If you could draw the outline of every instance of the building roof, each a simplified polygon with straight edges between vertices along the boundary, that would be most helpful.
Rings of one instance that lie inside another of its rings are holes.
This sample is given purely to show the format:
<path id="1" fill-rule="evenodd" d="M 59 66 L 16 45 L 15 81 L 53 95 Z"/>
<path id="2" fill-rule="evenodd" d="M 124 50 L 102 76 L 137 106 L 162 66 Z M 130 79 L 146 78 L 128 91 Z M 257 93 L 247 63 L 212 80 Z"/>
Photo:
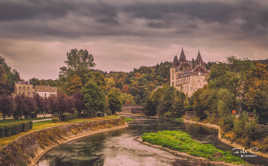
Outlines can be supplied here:
<path id="1" fill-rule="evenodd" d="M 182 48 L 181 53 L 178 61 L 177 55 L 176 57 L 175 55 L 173 62 L 173 65 L 176 69 L 176 71 L 189 72 L 202 72 L 206 73 L 207 72 L 206 65 L 202 58 L 200 51 L 198 51 L 198 54 L 196 59 L 191 59 L 193 60 L 189 61 L 186 59 L 186 56 L 183 49 Z"/>
<path id="2" fill-rule="evenodd" d="M 37 92 L 57 92 L 57 88 L 55 87 L 46 86 L 42 85 L 37 85 L 39 86 L 35 86 L 36 93 Z"/>
<path id="3" fill-rule="evenodd" d="M 186 61 L 186 57 L 183 49 L 183 47 L 180 55 L 179 62 L 179 63 L 184 62 Z"/>
<path id="4" fill-rule="evenodd" d="M 16 84 L 27 85 L 32 85 L 27 81 L 20 81 L 16 82 Z"/>

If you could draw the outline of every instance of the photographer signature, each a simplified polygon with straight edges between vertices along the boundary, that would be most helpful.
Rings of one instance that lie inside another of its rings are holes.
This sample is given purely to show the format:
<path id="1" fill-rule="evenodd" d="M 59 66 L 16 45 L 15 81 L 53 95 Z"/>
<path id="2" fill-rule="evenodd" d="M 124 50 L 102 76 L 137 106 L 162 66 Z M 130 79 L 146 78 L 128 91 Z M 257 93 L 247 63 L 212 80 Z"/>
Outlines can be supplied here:
<path id="1" fill-rule="evenodd" d="M 257 157 L 257 155 L 249 153 L 245 148 L 241 149 L 237 148 L 233 148 L 232 151 L 232 152 L 234 155 L 238 155 L 242 158 Z M 257 152 L 259 149 L 257 147 L 253 147 L 249 149 L 252 151 Z"/>

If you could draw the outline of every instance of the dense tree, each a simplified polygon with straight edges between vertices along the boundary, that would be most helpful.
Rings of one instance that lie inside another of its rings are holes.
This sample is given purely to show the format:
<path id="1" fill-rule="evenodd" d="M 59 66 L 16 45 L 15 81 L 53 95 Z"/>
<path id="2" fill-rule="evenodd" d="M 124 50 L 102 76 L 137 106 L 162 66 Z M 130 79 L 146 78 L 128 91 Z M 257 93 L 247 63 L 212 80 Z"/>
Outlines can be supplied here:
<path id="1" fill-rule="evenodd" d="M 154 90 L 148 99 L 147 97 L 147 102 L 145 105 L 145 113 L 148 115 L 156 115 L 156 114 L 161 117 L 179 117 L 183 115 L 184 113 L 184 106 L 185 100 L 186 98 L 184 94 L 176 90 L 175 88 L 171 87 L 166 87 L 165 85 L 165 87 L 157 89 L 155 92 Z"/>
<path id="2" fill-rule="evenodd" d="M 77 93 L 73 94 L 73 103 L 76 110 L 79 116 L 81 117 L 82 115 L 83 110 L 87 109 L 86 108 L 85 105 L 83 101 L 84 101 L 83 96 L 83 94 L 79 92 L 75 92 Z"/>
<path id="3" fill-rule="evenodd" d="M 10 116 L 14 109 L 13 108 L 13 101 L 11 97 L 7 96 L 0 96 L 0 111 L 2 114 L 4 120 L 6 116 Z"/>
<path id="4" fill-rule="evenodd" d="M 104 113 L 106 104 L 105 97 L 103 90 L 94 82 L 92 81 L 90 81 L 82 88 L 83 100 L 84 103 L 86 108 L 84 114 L 84 115 L 89 116 L 95 116 L 99 113 Z"/>
<path id="5" fill-rule="evenodd" d="M 113 114 L 117 113 L 115 112 L 120 112 L 122 108 L 122 102 L 120 100 L 120 91 L 116 89 L 111 89 L 108 95 L 108 106 L 112 113 Z"/>
<path id="6" fill-rule="evenodd" d="M 35 86 L 38 85 L 44 85 L 53 86 L 51 87 L 59 86 L 59 81 L 58 80 L 46 79 L 48 80 L 44 79 L 32 78 L 29 80 L 30 84 L 31 84 Z"/>
<path id="7" fill-rule="evenodd" d="M 20 80 L 20 78 L 19 74 L 16 70 L 12 70 L 11 67 L 8 66 L 3 58 L 0 55 L 0 95 L 8 95 L 12 93 L 14 89 L 14 86 L 15 82 Z"/>

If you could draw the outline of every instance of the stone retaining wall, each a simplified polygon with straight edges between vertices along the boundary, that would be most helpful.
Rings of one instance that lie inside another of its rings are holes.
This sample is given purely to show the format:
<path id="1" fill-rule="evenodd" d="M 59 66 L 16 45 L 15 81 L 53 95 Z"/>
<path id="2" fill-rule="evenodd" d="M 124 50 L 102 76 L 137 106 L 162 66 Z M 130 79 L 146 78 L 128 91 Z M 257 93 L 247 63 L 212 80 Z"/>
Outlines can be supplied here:
<path id="1" fill-rule="evenodd" d="M 54 147 L 60 144 L 65 143 L 72 140 L 86 136 L 103 132 L 113 130 L 120 129 L 128 126 L 122 118 L 117 119 L 101 120 L 70 124 L 54 127 L 31 133 L 27 135 L 20 137 L 16 140 L 3 148 L 0 152 L 0 166 L 31 166 L 35 165 L 43 154 Z"/>

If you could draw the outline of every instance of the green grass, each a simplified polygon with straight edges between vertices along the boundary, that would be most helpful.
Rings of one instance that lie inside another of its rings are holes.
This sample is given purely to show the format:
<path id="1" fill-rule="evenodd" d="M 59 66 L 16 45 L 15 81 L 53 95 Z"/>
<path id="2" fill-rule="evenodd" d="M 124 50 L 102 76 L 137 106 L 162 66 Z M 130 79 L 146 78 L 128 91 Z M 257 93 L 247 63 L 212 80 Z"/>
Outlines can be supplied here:
<path id="1" fill-rule="evenodd" d="M 125 117 L 124 120 L 125 122 L 129 122 L 135 120 L 133 118 Z"/>
<path id="2" fill-rule="evenodd" d="M 0 138 L 0 148 L 5 145 L 9 143 L 10 143 L 18 138 L 18 137 L 26 135 L 32 132 L 39 131 L 47 128 L 54 127 L 62 125 L 70 124 L 75 123 L 79 123 L 93 121 L 103 120 L 112 119 L 116 119 L 120 117 L 121 116 L 113 115 L 111 116 L 100 117 L 92 118 L 87 118 L 75 119 L 67 121 L 62 122 L 64 121 L 53 122 L 53 120 L 39 122 L 33 123 L 33 128 L 30 130 L 26 132 L 22 132 L 18 134 L 8 137 Z M 20 122 L 23 120 L 17 121 L 11 120 L 14 122 Z M 6 124 L 8 123 L 6 122 L 1 122 Z M 9 121 L 8 119 L 7 121 Z M 9 123 L 11 123 L 10 121 Z"/>
<path id="3" fill-rule="evenodd" d="M 181 118 L 176 118 L 175 121 L 179 123 L 183 123 L 183 119 Z"/>
<path id="4" fill-rule="evenodd" d="M 191 138 L 191 136 L 185 132 L 181 131 L 170 131 L 164 130 L 166 131 L 161 131 L 154 133 L 155 132 L 145 133 L 142 136 L 143 141 L 158 145 L 182 152 L 195 156 L 202 157 L 206 158 L 213 161 L 223 161 L 228 163 L 239 164 L 245 164 L 245 161 L 244 161 L 239 157 L 232 155 L 232 153 L 221 150 L 210 144 L 203 144 Z"/>
<path id="5" fill-rule="evenodd" d="M 31 120 L 1 120 L 0 123 L 0 127 L 5 126 L 7 126 L 19 124 L 26 122 L 29 122 Z"/>

